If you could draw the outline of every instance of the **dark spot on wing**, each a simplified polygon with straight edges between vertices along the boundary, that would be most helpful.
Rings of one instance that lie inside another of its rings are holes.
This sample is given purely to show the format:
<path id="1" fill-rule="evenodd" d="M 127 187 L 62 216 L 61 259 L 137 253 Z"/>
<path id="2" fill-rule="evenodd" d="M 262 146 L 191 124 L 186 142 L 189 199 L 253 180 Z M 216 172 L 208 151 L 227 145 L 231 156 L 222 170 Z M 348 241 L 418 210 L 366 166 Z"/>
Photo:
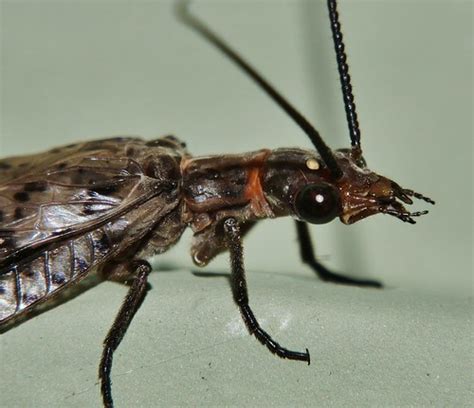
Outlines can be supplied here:
<path id="1" fill-rule="evenodd" d="M 99 239 L 94 242 L 94 246 L 100 253 L 104 255 L 107 254 L 111 247 L 111 243 L 109 238 L 107 234 L 103 233 L 100 239 Z"/>
<path id="2" fill-rule="evenodd" d="M 1 223 L 4 219 L 4 214 L 2 210 L 0 210 L 0 221 Z"/>
<path id="3" fill-rule="evenodd" d="M 25 202 L 29 201 L 30 197 L 28 193 L 24 191 L 22 191 L 14 194 L 13 197 L 16 201 L 21 202 Z"/>
<path id="4" fill-rule="evenodd" d="M 31 278 L 35 276 L 35 271 L 29 267 L 27 268 L 25 268 L 23 272 L 24 276 L 27 277 Z"/>
<path id="5" fill-rule="evenodd" d="M 52 275 L 52 282 L 55 284 L 59 285 L 65 282 L 66 278 L 64 273 L 62 272 L 57 272 Z"/>
<path id="6" fill-rule="evenodd" d="M 39 297 L 39 296 L 35 294 L 31 294 L 25 293 L 22 297 L 23 302 L 28 304 L 32 303 L 40 298 Z"/>
<path id="7" fill-rule="evenodd" d="M 106 184 L 94 186 L 94 188 L 95 192 L 101 195 L 109 195 L 113 193 L 118 191 L 118 185 L 116 184 L 108 183 L 110 184 Z"/>
<path id="8" fill-rule="evenodd" d="M 89 265 L 83 258 L 77 258 L 76 260 L 77 266 L 79 270 L 80 273 L 85 271 L 88 269 Z"/>
<path id="9" fill-rule="evenodd" d="M 95 212 L 92 207 L 92 204 L 85 204 L 83 208 L 82 213 L 84 215 L 91 215 L 95 213 Z"/>
<path id="10" fill-rule="evenodd" d="M 47 188 L 47 183 L 44 181 L 34 181 L 36 182 L 31 182 L 25 183 L 24 187 L 24 191 L 27 192 L 44 192 Z"/>
<path id="11" fill-rule="evenodd" d="M 5 162 L 0 162 L 0 170 L 7 170 L 11 168 L 12 167 L 9 163 Z"/>
<path id="12" fill-rule="evenodd" d="M 15 220 L 19 220 L 23 218 L 24 217 L 23 208 L 19 207 L 16 207 L 14 211 L 14 218 Z"/>
<path id="13" fill-rule="evenodd" d="M 67 164 L 66 162 L 62 162 L 57 165 L 57 169 L 61 170 L 66 168 Z"/>
<path id="14" fill-rule="evenodd" d="M 0 284 L 0 295 L 2 295 L 6 293 L 6 289 L 4 285 L 2 284 Z"/>
<path id="15" fill-rule="evenodd" d="M 90 190 L 86 193 L 91 197 L 93 198 L 97 198 L 99 195 L 96 191 Z"/>
<path id="16" fill-rule="evenodd" d="M 126 155 L 129 157 L 133 157 L 136 153 L 136 151 L 133 147 L 129 147 L 126 151 Z"/>

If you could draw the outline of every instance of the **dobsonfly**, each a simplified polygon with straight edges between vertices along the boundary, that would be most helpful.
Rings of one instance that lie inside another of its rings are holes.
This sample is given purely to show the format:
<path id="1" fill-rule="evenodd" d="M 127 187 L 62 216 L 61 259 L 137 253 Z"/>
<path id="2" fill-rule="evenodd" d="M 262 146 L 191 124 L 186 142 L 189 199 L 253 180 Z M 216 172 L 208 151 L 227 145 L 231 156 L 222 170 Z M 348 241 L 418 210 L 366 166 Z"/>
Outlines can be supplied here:
<path id="1" fill-rule="evenodd" d="M 113 355 L 147 293 L 147 278 L 152 268 L 145 258 L 164 252 L 177 242 L 188 226 L 194 232 L 191 254 L 197 266 L 205 266 L 218 254 L 225 251 L 230 253 L 232 293 L 248 331 L 273 353 L 282 358 L 310 363 L 309 351 L 293 351 L 278 344 L 259 324 L 249 305 L 243 259 L 242 238 L 259 220 L 291 215 L 295 220 L 302 259 L 324 281 L 371 287 L 381 287 L 381 283 L 370 280 L 360 280 L 333 273 L 315 259 L 307 224 L 326 224 L 337 217 L 345 224 L 351 224 L 376 213 L 390 214 L 405 222 L 415 223 L 414 217 L 424 215 L 428 211 L 408 212 L 402 204 L 412 204 L 414 198 L 433 204 L 431 199 L 369 170 L 362 155 L 360 133 L 335 0 L 328 0 L 329 15 L 352 148 L 332 151 L 311 124 L 272 86 L 260 74 L 190 12 L 183 2 L 177 8 L 179 19 L 215 45 L 260 86 L 306 133 L 316 150 L 294 148 L 264 149 L 243 154 L 191 157 L 184 143 L 171 135 L 150 141 L 124 137 L 93 141 L 56 148 L 44 153 L 0 160 L 0 333 L 10 329 L 72 289 L 95 270 L 104 279 L 129 284 L 128 293 L 105 340 L 99 371 L 104 406 L 114 406 L 111 391 L 111 371 Z"/>

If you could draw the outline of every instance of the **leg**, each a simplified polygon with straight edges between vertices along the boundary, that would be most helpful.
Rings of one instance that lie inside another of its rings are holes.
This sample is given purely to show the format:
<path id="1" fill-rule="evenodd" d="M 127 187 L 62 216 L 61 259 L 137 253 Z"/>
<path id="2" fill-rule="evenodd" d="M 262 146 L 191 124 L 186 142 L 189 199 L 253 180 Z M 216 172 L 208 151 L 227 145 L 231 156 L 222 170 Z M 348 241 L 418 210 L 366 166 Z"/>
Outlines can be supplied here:
<path id="1" fill-rule="evenodd" d="M 113 324 L 104 341 L 104 347 L 99 368 L 99 377 L 101 384 L 101 391 L 103 399 L 104 407 L 113 408 L 113 403 L 111 391 L 111 381 L 110 377 L 114 352 L 118 347 L 124 336 L 135 314 L 143 301 L 147 291 L 147 278 L 151 268 L 147 261 L 134 261 L 132 265 L 135 272 L 135 278 L 132 283 L 125 299 L 117 315 Z"/>
<path id="2" fill-rule="evenodd" d="M 136 264 L 131 266 L 129 261 L 125 261 L 116 263 L 112 262 L 104 267 L 99 273 L 102 279 L 113 282 L 130 287 L 136 279 L 137 273 L 136 268 Z M 152 289 L 151 284 L 147 282 L 146 287 L 147 291 Z M 129 257 L 132 258 L 138 252 L 136 251 Z"/>
<path id="3" fill-rule="evenodd" d="M 320 279 L 327 282 L 331 282 L 341 284 L 379 288 L 383 287 L 382 283 L 372 280 L 365 280 L 346 277 L 332 272 L 316 260 L 310 235 L 308 228 L 307 223 L 295 220 L 298 234 L 298 239 L 300 246 L 300 250 L 302 261 L 310 266 Z"/>
<path id="4" fill-rule="evenodd" d="M 243 259 L 243 250 L 241 240 L 241 235 L 237 220 L 230 218 L 224 222 L 224 229 L 227 245 L 230 253 L 231 265 L 231 282 L 233 297 L 239 308 L 244 321 L 250 333 L 254 335 L 260 343 L 267 347 L 271 352 L 282 358 L 305 361 L 310 363 L 310 356 L 307 348 L 305 353 L 292 351 L 282 347 L 276 342 L 261 328 L 252 311 L 249 304 Z"/>

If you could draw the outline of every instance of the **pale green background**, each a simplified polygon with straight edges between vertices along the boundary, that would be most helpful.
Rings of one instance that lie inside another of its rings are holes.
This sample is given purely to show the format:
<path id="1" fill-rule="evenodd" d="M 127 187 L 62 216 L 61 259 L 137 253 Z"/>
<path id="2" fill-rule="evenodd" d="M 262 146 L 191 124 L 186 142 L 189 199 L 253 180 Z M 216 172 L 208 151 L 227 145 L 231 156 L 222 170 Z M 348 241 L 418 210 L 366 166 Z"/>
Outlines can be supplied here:
<path id="1" fill-rule="evenodd" d="M 438 205 L 414 227 L 387 216 L 376 216 L 348 228 L 338 222 L 312 229 L 320 257 L 333 268 L 384 281 L 389 288 L 383 291 L 365 290 L 327 285 L 317 281 L 299 261 L 293 224 L 287 219 L 263 222 L 245 241 L 251 301 L 264 326 L 283 344 L 294 349 L 311 349 L 312 366 L 277 360 L 245 333 L 224 278 L 202 278 L 190 274 L 189 235 L 185 235 L 177 248 L 156 259 L 156 265 L 172 263 L 183 271 L 152 274 L 153 288 L 118 352 L 114 369 L 114 395 L 118 406 L 220 405 L 307 406 L 468 406 L 473 400 L 472 258 L 472 74 L 472 2 L 457 1 L 342 1 L 340 6 L 363 135 L 362 142 L 369 167 L 435 199 Z M 140 135 L 147 138 L 172 133 L 185 140 L 193 154 L 249 151 L 263 147 L 310 146 L 304 135 L 271 101 L 219 53 L 173 18 L 171 2 L 59 1 L 1 1 L 1 156 L 36 152 L 63 144 L 115 135 Z M 325 6 L 322 2 L 281 1 L 211 2 L 195 1 L 195 11 L 236 47 L 309 117 L 332 147 L 349 146 Z M 100 400 L 96 374 L 101 343 L 126 290 L 114 284 L 104 284 L 69 302 L 20 326 L 0 337 L 0 393 L 3 406 L 97 406 Z M 208 270 L 228 271 L 227 259 L 222 255 Z"/>

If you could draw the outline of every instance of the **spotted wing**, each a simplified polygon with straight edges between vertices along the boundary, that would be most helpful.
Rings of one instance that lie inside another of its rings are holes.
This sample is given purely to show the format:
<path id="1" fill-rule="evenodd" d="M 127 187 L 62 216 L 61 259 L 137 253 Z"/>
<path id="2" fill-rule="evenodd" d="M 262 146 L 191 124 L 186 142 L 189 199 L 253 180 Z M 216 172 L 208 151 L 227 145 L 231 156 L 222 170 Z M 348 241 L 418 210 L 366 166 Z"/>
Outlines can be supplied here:
<path id="1" fill-rule="evenodd" d="M 160 218 L 170 212 L 177 204 L 176 197 L 170 197 L 166 194 L 173 182 L 165 172 L 159 173 L 164 168 L 179 167 L 179 154 L 172 155 L 175 150 L 157 145 L 151 146 L 140 139 L 124 138 L 116 138 L 68 146 L 38 155 L 0 160 L 0 323 L 73 280 L 110 256 L 121 251 L 146 234 Z"/>
<path id="2" fill-rule="evenodd" d="M 114 217 L 141 201 L 148 199 L 153 192 L 154 180 L 145 177 L 143 170 L 138 162 L 126 156 L 126 149 L 137 143 L 136 139 L 122 138 L 109 141 L 97 141 L 70 146 L 43 154 L 2 160 L 0 167 L 7 170 L 0 171 L 0 270 L 8 264 L 10 259 L 16 259 L 36 248 L 62 240 L 66 237 L 94 227 L 99 223 Z"/>

